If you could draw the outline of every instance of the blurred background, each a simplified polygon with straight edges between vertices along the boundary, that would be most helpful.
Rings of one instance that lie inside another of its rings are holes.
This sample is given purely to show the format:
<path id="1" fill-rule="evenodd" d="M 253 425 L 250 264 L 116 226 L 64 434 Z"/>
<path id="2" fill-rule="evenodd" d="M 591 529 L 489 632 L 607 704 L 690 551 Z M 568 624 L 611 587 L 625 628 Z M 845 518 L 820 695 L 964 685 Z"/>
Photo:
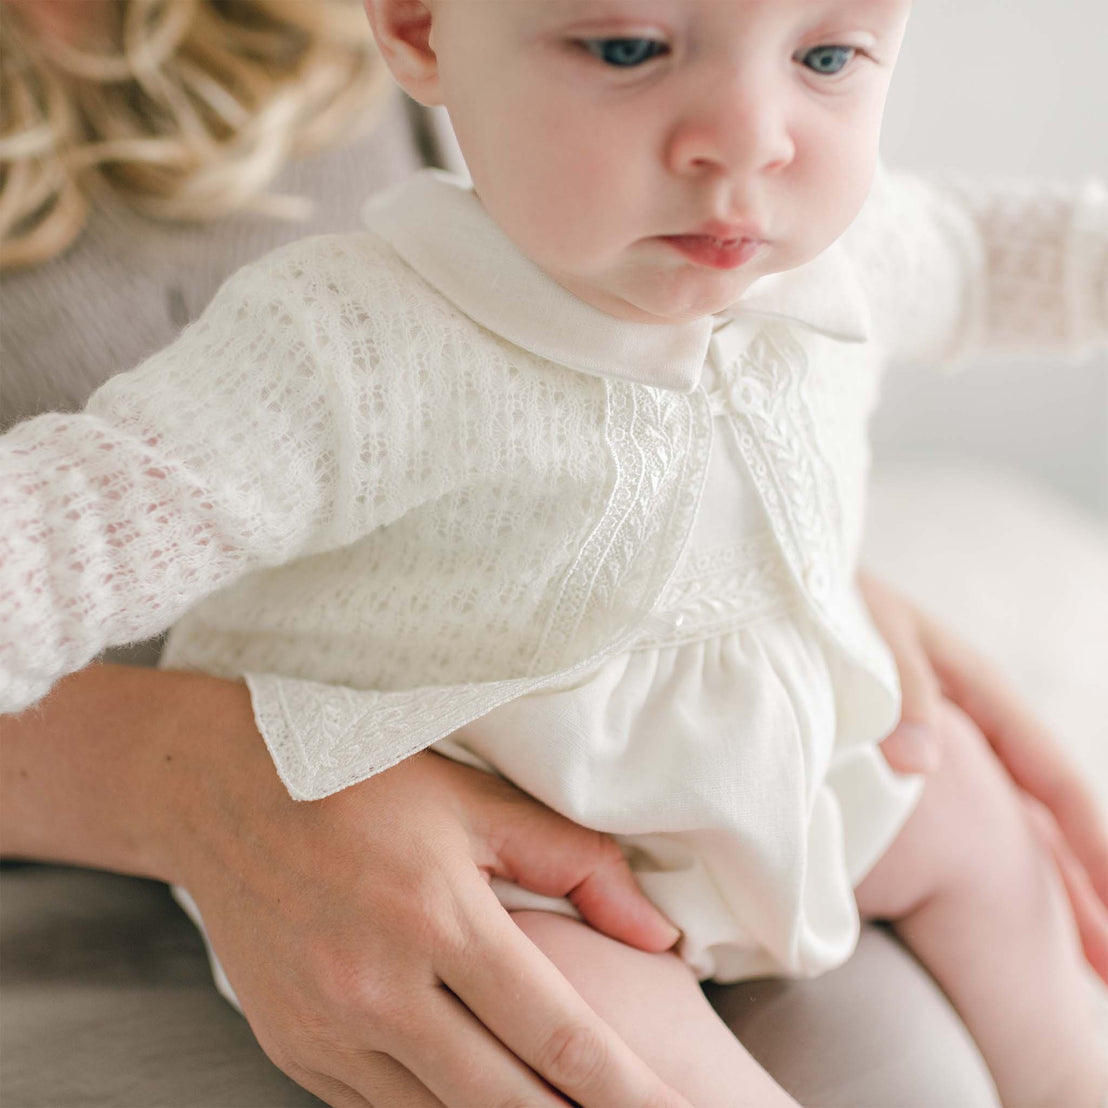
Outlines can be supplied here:
<path id="1" fill-rule="evenodd" d="M 887 110 L 883 149 L 887 162 L 903 168 L 1073 180 L 1089 176 L 1108 178 L 1108 3 L 1098 0 L 917 0 Z M 1048 485 L 1073 502 L 1108 516 L 1108 356 L 1078 367 L 1034 362 L 976 367 L 950 380 L 925 371 L 891 373 L 873 435 L 880 466 L 941 458 L 986 462 Z"/>

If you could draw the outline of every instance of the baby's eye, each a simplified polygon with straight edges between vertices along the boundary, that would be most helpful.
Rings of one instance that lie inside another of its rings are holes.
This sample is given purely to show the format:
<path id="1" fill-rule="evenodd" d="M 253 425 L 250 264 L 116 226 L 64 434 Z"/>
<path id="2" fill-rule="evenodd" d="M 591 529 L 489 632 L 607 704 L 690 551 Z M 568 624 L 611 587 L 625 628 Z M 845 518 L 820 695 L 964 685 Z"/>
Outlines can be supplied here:
<path id="1" fill-rule="evenodd" d="M 816 73 L 822 75 L 833 76 L 843 71 L 858 52 L 856 48 L 844 46 L 830 45 L 822 45 L 809 50 L 800 57 L 801 62 Z"/>
<path id="2" fill-rule="evenodd" d="M 582 40 L 582 44 L 593 55 L 609 65 L 619 67 L 633 67 L 638 66 L 664 52 L 666 48 L 664 43 L 646 38 L 612 38 Z"/>

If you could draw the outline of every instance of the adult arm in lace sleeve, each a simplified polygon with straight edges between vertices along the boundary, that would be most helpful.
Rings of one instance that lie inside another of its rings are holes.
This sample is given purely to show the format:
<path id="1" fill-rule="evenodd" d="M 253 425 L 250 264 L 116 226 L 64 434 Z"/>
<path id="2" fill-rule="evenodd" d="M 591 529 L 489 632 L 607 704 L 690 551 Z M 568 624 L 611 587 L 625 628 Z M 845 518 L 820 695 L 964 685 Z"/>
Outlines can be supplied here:
<path id="1" fill-rule="evenodd" d="M 339 478 L 336 414 L 328 403 L 329 384 L 313 356 L 310 329 L 295 298 L 260 264 L 241 271 L 225 285 L 203 316 L 170 346 L 135 369 L 108 381 L 81 414 L 46 414 L 17 426 L 0 440 L 0 711 L 19 710 L 43 695 L 61 675 L 81 667 L 105 646 L 145 638 L 167 627 L 194 601 L 228 584 L 247 571 L 341 542 L 342 514 L 334 509 Z"/>
<path id="2" fill-rule="evenodd" d="M 857 260 L 874 309 L 875 331 L 893 360 L 952 365 L 974 359 L 1030 354 L 1053 354 L 1078 359 L 1108 348 L 1108 191 L 1100 181 L 1066 185 L 945 178 L 936 180 L 883 170 L 878 173 L 870 200 L 844 240 Z"/>

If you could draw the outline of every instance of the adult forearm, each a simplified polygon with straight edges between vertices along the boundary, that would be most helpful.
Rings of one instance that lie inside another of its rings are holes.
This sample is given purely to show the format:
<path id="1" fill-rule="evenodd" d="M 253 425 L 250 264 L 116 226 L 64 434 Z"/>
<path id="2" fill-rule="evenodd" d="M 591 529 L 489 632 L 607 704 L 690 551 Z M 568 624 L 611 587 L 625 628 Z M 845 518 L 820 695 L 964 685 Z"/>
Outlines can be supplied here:
<path id="1" fill-rule="evenodd" d="M 173 881 L 177 869 L 170 843 L 182 834 L 179 800 L 183 789 L 195 788 L 206 752 L 222 731 L 254 729 L 248 692 L 243 685 L 198 675 L 165 672 L 122 666 L 92 666 L 61 681 L 46 699 L 18 716 L 0 716 L 0 852 L 5 856 L 72 863 Z"/>

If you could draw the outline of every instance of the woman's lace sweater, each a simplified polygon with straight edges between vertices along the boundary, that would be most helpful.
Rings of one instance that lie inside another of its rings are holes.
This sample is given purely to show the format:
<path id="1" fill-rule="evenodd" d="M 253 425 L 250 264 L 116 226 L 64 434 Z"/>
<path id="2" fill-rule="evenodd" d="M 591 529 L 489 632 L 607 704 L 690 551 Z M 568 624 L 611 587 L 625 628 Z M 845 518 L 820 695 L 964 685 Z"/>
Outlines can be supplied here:
<path id="1" fill-rule="evenodd" d="M 673 327 L 622 323 L 570 296 L 517 252 L 463 185 L 428 172 L 371 206 L 368 232 L 303 240 L 239 271 L 173 345 L 99 389 L 82 415 L 40 415 L 0 438 L 0 710 L 21 710 L 107 645 L 148 636 L 177 621 L 164 662 L 248 679 L 259 725 L 292 795 L 321 797 L 391 765 L 510 699 L 567 680 L 637 640 L 656 609 L 673 611 L 672 591 L 682 589 L 692 637 L 714 622 L 712 574 L 724 573 L 755 607 L 761 590 L 792 588 L 852 670 L 859 703 L 895 685 L 895 672 L 852 587 L 868 467 L 864 428 L 885 363 L 903 357 L 941 361 L 1034 347 L 1078 355 L 1108 344 L 1108 200 L 1097 184 L 1077 190 L 942 184 L 882 173 L 866 208 L 839 243 L 810 265 L 760 281 L 727 315 Z M 767 564 L 690 571 L 681 561 L 704 475 L 715 413 L 724 411 L 773 529 L 774 555 Z"/>

